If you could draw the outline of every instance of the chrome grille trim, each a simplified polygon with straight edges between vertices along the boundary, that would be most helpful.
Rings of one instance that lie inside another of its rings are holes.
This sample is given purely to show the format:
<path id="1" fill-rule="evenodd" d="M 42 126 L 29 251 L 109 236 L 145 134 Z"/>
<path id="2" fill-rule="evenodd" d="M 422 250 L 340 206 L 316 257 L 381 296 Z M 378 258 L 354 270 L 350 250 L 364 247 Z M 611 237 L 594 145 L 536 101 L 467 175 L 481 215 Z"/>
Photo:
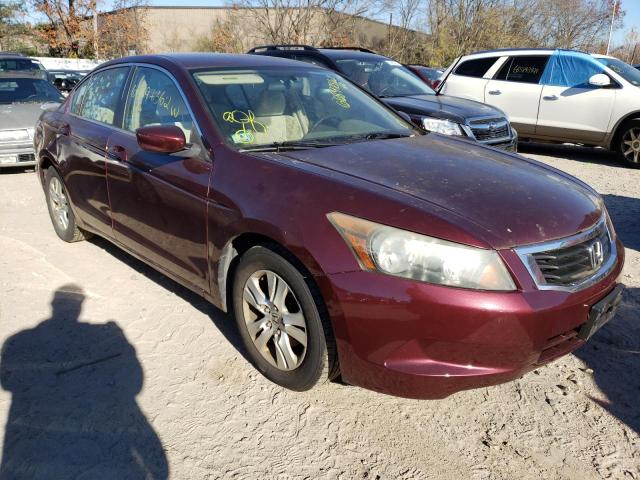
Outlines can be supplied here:
<path id="1" fill-rule="evenodd" d="M 467 135 L 475 139 L 480 143 L 489 144 L 503 143 L 511 140 L 512 132 L 508 120 L 504 117 L 486 116 L 488 117 L 476 117 L 469 119 L 463 127 Z"/>
<path id="2" fill-rule="evenodd" d="M 515 248 L 514 250 L 524 264 L 539 290 L 554 290 L 574 292 L 587 288 L 601 280 L 613 270 L 617 262 L 617 249 L 615 239 L 605 217 L 595 224 L 595 225 L 584 231 L 572 236 L 557 240 L 533 245 Z M 545 277 L 536 258 L 542 254 L 574 247 L 589 241 L 604 234 L 608 240 L 608 255 L 596 271 L 589 272 L 587 276 L 573 283 L 563 284 L 557 284 L 549 283 Z"/>

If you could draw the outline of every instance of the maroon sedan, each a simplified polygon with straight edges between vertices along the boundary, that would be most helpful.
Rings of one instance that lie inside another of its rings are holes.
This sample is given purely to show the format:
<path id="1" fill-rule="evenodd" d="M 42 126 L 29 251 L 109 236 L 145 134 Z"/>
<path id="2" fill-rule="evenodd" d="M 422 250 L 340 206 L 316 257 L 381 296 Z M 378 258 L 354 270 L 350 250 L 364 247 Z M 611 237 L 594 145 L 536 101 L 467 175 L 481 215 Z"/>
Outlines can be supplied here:
<path id="1" fill-rule="evenodd" d="M 65 241 L 81 240 L 91 234 L 99 234 L 234 315 L 249 356 L 264 376 L 289 389 L 304 390 L 340 375 L 344 381 L 386 393 L 417 398 L 441 398 L 457 391 L 511 380 L 578 347 L 613 316 L 622 288 L 617 281 L 623 265 L 623 250 L 600 197 L 587 185 L 546 165 L 457 138 L 425 133 L 336 73 L 313 65 L 269 57 L 202 54 L 130 57 L 103 64 L 80 83 L 58 111 L 43 113 L 35 133 L 40 175 L 55 232 Z"/>

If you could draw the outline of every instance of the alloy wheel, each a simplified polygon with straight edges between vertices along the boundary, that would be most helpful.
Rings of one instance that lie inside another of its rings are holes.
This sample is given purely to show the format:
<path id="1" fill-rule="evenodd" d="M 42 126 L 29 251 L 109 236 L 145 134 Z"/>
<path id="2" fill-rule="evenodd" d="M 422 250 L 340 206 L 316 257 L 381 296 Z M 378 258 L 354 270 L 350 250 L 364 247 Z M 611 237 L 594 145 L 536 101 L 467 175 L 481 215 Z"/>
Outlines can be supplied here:
<path id="1" fill-rule="evenodd" d="M 625 158 L 628 162 L 637 164 L 640 163 L 640 128 L 631 128 L 626 131 L 622 139 L 622 152 Z"/>
<path id="2" fill-rule="evenodd" d="M 49 200 L 54 220 L 62 230 L 66 230 L 69 225 L 69 206 L 63 185 L 59 179 L 54 176 L 51 179 L 49 185 Z"/>
<path id="3" fill-rule="evenodd" d="M 254 345 L 258 351 L 270 364 L 283 371 L 295 370 L 304 360 L 307 348 L 307 325 L 303 311 L 291 288 L 283 278 L 270 270 L 260 270 L 251 275 L 245 284 L 243 292 L 243 313 L 248 333 Z"/>

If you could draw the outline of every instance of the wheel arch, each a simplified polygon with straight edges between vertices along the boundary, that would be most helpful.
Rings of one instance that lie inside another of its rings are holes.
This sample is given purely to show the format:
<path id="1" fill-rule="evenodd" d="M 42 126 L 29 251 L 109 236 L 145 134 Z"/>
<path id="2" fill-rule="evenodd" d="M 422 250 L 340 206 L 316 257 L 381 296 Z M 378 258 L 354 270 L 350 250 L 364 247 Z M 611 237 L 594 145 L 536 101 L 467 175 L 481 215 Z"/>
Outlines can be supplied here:
<path id="1" fill-rule="evenodd" d="M 616 144 L 622 132 L 622 130 L 626 123 L 630 121 L 635 119 L 640 120 L 640 110 L 631 113 L 627 115 L 620 120 L 618 122 L 613 130 L 613 134 L 610 141 L 609 146 L 609 150 L 615 150 L 617 146 Z"/>

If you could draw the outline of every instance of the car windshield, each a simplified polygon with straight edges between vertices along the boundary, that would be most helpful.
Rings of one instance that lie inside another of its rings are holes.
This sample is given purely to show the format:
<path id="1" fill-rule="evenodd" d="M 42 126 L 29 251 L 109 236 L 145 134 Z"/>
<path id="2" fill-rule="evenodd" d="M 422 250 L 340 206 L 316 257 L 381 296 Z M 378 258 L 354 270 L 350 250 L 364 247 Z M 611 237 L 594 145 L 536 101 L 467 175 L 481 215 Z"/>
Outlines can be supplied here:
<path id="1" fill-rule="evenodd" d="M 347 143 L 375 138 L 389 138 L 414 135 L 419 132 L 403 119 L 340 76 L 328 70 L 302 67 L 290 68 L 263 67 L 252 69 L 220 69 L 194 71 L 193 76 L 218 126 L 229 142 L 237 148 L 244 150 L 268 147 L 277 148 L 312 148 Z"/>
<path id="2" fill-rule="evenodd" d="M 419 95 L 435 95 L 434 91 L 412 72 L 399 63 L 391 60 L 380 60 L 375 58 L 370 60 L 366 59 L 345 59 L 335 61 L 342 73 L 355 83 L 367 89 L 375 95 L 382 98 L 387 97 L 397 97 Z"/>
<path id="3" fill-rule="evenodd" d="M 23 78 L 0 78 L 0 104 L 23 103 L 34 103 L 61 102 L 65 99 L 53 85 L 46 81 L 41 79 Z"/>
<path id="4" fill-rule="evenodd" d="M 628 64 L 620 60 L 612 58 L 597 58 L 598 61 L 622 77 L 627 81 L 636 87 L 640 87 L 640 71 Z"/>

